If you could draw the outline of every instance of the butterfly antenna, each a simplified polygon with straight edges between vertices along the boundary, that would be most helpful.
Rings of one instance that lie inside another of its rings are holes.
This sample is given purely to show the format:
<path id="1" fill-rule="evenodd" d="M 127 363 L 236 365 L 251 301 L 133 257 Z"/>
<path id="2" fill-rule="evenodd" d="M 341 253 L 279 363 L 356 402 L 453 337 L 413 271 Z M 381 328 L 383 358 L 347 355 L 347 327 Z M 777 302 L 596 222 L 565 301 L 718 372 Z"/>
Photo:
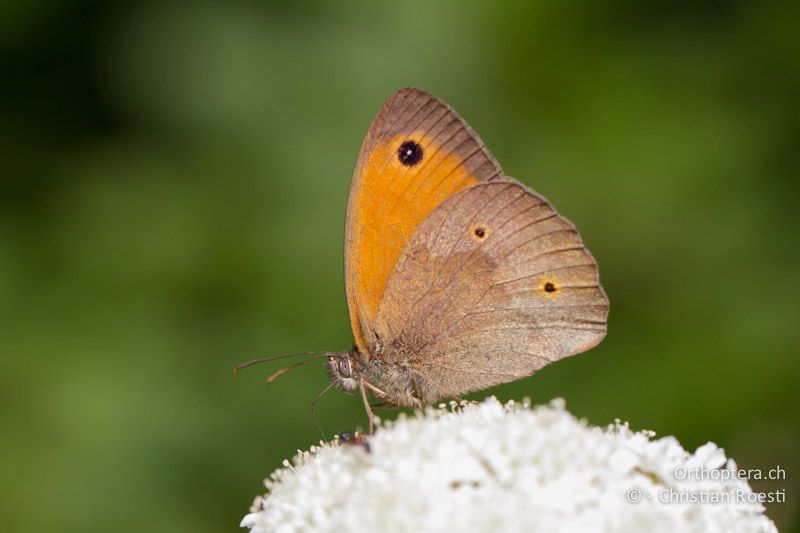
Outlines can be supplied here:
<path id="1" fill-rule="evenodd" d="M 280 369 L 272 374 L 266 379 L 267 383 L 271 383 L 285 373 L 295 368 L 310 362 L 318 360 L 315 358 L 314 358 L 301 361 L 293 364 Z"/>
<path id="2" fill-rule="evenodd" d="M 233 372 L 236 373 L 245 368 L 258 364 L 265 363 L 288 358 L 302 356 L 327 357 L 334 354 L 333 352 L 324 351 L 322 352 L 299 352 L 290 354 L 253 359 L 240 364 L 234 367 Z"/>
<path id="3" fill-rule="evenodd" d="M 317 419 L 316 414 L 316 405 L 319 399 L 333 387 L 334 383 L 332 382 L 323 390 L 315 397 L 311 403 L 311 412 L 312 418 L 315 424 L 321 435 L 323 440 L 327 440 L 327 439 Z"/>

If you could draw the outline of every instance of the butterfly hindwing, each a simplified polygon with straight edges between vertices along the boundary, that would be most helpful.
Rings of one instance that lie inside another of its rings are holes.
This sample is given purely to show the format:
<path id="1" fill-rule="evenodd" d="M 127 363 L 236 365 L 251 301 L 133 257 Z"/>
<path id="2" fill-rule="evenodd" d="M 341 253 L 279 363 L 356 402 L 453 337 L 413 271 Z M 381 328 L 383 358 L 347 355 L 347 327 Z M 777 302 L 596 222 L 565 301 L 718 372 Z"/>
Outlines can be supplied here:
<path id="1" fill-rule="evenodd" d="M 545 199 L 513 180 L 473 185 L 443 202 L 416 228 L 388 281 L 375 326 L 382 345 L 381 358 L 410 367 L 421 378 L 436 384 L 441 396 L 455 395 L 528 376 L 547 363 L 587 350 L 600 342 L 605 335 L 608 301 L 599 283 L 596 264 L 571 223 L 558 215 Z"/>

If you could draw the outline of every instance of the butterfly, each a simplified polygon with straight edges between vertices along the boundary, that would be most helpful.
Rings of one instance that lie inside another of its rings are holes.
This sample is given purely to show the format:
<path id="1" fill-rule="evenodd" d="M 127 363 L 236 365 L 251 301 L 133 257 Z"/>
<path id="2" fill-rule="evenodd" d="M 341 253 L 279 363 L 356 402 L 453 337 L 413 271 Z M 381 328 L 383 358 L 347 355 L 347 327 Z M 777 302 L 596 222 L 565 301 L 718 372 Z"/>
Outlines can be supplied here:
<path id="1" fill-rule="evenodd" d="M 350 393 L 359 390 L 371 421 L 367 390 L 390 404 L 415 407 L 529 376 L 545 365 L 594 347 L 605 337 L 609 302 L 599 282 L 597 265 L 572 223 L 560 216 L 544 197 L 507 175 L 467 123 L 444 102 L 417 88 L 404 88 L 391 95 L 376 115 L 362 144 L 351 181 L 345 228 L 345 286 L 354 346 L 350 351 L 328 354 L 327 370 L 333 385 Z"/>
<path id="2" fill-rule="evenodd" d="M 346 352 L 323 352 L 331 384 L 318 397 L 334 386 L 351 393 L 359 390 L 373 430 L 373 416 L 367 393 L 375 393 L 385 404 L 416 407 L 529 376 L 545 365 L 594 347 L 605 337 L 609 302 L 599 282 L 597 265 L 572 223 L 560 216 L 544 197 L 507 175 L 467 123 L 444 102 L 417 88 L 402 88 L 387 99 L 372 122 L 361 147 L 351 181 L 345 225 L 345 287 L 354 346 Z M 276 372 L 268 381 L 277 377 L 296 364 Z M 275 358 L 247 362 L 241 367 Z"/>

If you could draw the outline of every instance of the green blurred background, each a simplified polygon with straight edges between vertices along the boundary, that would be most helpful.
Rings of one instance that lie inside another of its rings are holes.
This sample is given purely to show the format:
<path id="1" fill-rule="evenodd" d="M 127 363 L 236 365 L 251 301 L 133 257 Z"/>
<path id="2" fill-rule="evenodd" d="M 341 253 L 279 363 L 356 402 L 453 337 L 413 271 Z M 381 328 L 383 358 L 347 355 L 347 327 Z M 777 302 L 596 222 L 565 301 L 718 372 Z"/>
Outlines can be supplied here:
<path id="1" fill-rule="evenodd" d="M 342 282 L 343 219 L 350 175 L 365 130 L 384 99 L 402 85 L 420 86 L 447 100 L 474 126 L 508 173 L 540 191 L 577 224 L 597 260 L 612 303 L 608 338 L 592 352 L 548 367 L 532 378 L 473 395 L 546 401 L 562 395 L 574 413 L 600 425 L 620 418 L 663 435 L 675 435 L 689 450 L 713 439 L 744 467 L 785 467 L 789 479 L 763 487 L 787 489 L 787 502 L 768 509 L 782 530 L 798 529 L 800 321 L 799 181 L 800 5 L 796 2 L 567 3 L 437 2 L 81 2 L 6 0 L 0 9 L 0 362 L 0 528 L 4 531 L 234 531 L 265 477 L 286 458 L 320 440 L 309 413 L 310 400 L 328 383 L 319 363 L 299 368 L 268 387 L 263 380 L 278 365 L 231 375 L 231 367 L 251 356 L 347 347 L 351 341 Z M 319 423 L 331 434 L 366 422 L 359 399 L 333 391 L 318 404 Z"/>

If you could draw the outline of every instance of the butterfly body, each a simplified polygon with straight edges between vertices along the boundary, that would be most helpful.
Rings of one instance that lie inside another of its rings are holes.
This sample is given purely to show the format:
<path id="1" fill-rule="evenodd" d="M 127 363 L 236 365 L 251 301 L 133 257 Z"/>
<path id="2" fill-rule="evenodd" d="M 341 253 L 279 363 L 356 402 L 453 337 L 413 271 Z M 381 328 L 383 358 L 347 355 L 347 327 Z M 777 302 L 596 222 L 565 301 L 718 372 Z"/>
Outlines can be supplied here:
<path id="1" fill-rule="evenodd" d="M 351 184 L 345 234 L 345 285 L 355 345 L 352 351 L 331 355 L 327 367 L 333 384 L 349 392 L 360 390 L 365 406 L 367 389 L 391 404 L 416 407 L 528 376 L 546 364 L 594 347 L 605 336 L 608 301 L 599 283 L 596 264 L 572 223 L 561 217 L 542 196 L 506 175 L 475 133 L 449 106 L 424 91 L 407 87 L 390 96 L 374 120 L 361 147 Z"/>
<path id="2" fill-rule="evenodd" d="M 327 369 L 333 383 L 346 392 L 355 392 L 358 388 L 360 383 L 369 383 L 372 391 L 379 395 L 381 399 L 393 405 L 412 407 L 419 407 L 434 402 L 440 397 L 432 387 L 423 379 L 415 375 L 412 367 L 406 363 L 387 363 L 374 358 L 367 358 L 354 350 L 333 356 L 329 360 Z"/>

